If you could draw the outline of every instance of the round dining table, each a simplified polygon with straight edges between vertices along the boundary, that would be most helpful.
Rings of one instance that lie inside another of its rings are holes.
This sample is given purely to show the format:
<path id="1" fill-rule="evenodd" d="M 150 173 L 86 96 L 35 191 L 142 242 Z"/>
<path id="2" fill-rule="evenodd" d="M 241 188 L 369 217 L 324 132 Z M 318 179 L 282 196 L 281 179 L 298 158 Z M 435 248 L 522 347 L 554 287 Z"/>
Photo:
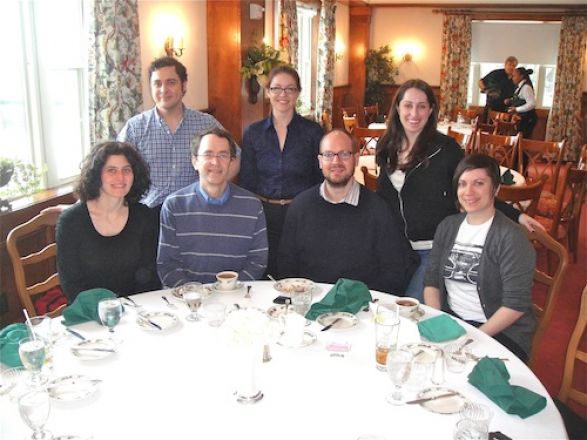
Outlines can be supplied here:
<path id="1" fill-rule="evenodd" d="M 358 311 L 356 325 L 350 328 L 319 331 L 324 327 L 313 321 L 305 328 L 315 336 L 313 344 L 300 348 L 292 348 L 275 343 L 270 346 L 271 361 L 258 365 L 257 381 L 264 397 L 254 404 L 240 404 L 235 397 L 235 378 L 243 367 L 222 336 L 222 328 L 210 326 L 206 321 L 188 322 L 185 318 L 189 312 L 188 307 L 169 290 L 162 290 L 132 296 L 142 311 L 171 313 L 177 317 L 176 325 L 161 330 L 139 324 L 137 310 L 127 305 L 122 319 L 115 329 L 114 338 L 120 340 L 115 353 L 98 360 L 78 359 L 70 349 L 80 341 L 63 330 L 53 349 L 53 366 L 49 378 L 78 374 L 101 380 L 91 395 L 76 401 L 51 400 L 51 411 L 46 427 L 54 436 L 71 435 L 95 439 L 239 439 L 272 440 L 303 439 L 354 440 L 364 435 L 376 435 L 386 439 L 452 439 L 459 414 L 435 414 L 419 404 L 398 406 L 387 403 L 386 396 L 393 389 L 386 373 L 376 369 L 375 358 L 374 322 L 371 311 Z M 476 363 L 469 361 L 463 373 L 457 374 L 445 371 L 443 386 L 459 392 L 466 399 L 489 406 L 493 414 L 488 430 L 501 432 L 513 439 L 567 439 L 561 417 L 544 387 L 529 368 L 495 340 L 464 322 L 460 322 L 473 342 L 469 345 L 474 355 L 505 358 L 511 384 L 523 386 L 546 397 L 547 403 L 543 410 L 525 420 L 505 412 L 466 380 Z M 206 301 L 217 301 L 226 306 L 269 310 L 278 294 L 271 281 L 246 282 L 251 288 L 250 299 L 245 298 L 245 289 L 227 293 L 214 291 Z M 19 416 L 15 395 L 0 396 L 0 422 L 2 439 L 22 439 L 31 433 Z M 92 321 L 70 327 L 87 338 L 109 338 L 106 328 Z M 418 341 L 417 324 L 410 319 L 401 318 L 399 344 Z M 314 289 L 313 302 L 319 301 L 333 286 L 318 283 Z M 370 291 L 379 304 L 393 303 L 393 295 Z M 424 320 L 441 312 L 423 306 Z M 417 398 L 418 388 L 405 390 L 408 398 Z M 333 347 L 343 347 L 349 351 L 329 350 Z M 171 307 L 162 298 L 163 294 L 171 301 Z"/>

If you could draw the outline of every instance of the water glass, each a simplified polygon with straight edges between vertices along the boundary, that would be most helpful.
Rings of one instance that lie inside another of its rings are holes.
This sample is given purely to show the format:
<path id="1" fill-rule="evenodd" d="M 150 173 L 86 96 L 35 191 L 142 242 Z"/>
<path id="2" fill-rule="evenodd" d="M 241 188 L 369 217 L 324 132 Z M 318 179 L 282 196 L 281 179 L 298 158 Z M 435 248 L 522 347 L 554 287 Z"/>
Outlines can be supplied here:
<path id="1" fill-rule="evenodd" d="M 309 290 L 298 292 L 291 292 L 291 303 L 295 312 L 305 317 L 311 306 L 312 300 L 312 289 L 307 289 Z"/>
<path id="2" fill-rule="evenodd" d="M 27 425 L 30 428 L 34 431 L 31 439 L 36 440 L 51 439 L 52 437 L 50 432 L 43 430 L 48 418 L 50 411 L 50 406 L 49 397 L 46 390 L 33 390 L 22 395 L 18 401 L 19 410 L 21 417 Z"/>
<path id="3" fill-rule="evenodd" d="M 488 440 L 488 431 L 487 426 L 482 425 L 475 422 L 471 420 L 465 419 L 457 421 L 455 429 L 454 440 Z"/>
<path id="4" fill-rule="evenodd" d="M 202 314 L 204 318 L 211 327 L 219 327 L 224 320 L 225 312 L 225 307 L 221 302 L 211 301 L 213 302 L 208 302 L 202 305 Z"/>
<path id="5" fill-rule="evenodd" d="M 23 365 L 31 374 L 30 384 L 36 387 L 40 386 L 46 383 L 47 379 L 41 372 L 45 360 L 46 352 L 46 345 L 43 339 L 39 338 L 23 338 L 19 344 L 19 356 Z"/>
<path id="6" fill-rule="evenodd" d="M 389 404 L 400 405 L 404 403 L 404 398 L 401 387 L 408 379 L 411 373 L 411 371 L 413 356 L 410 351 L 401 349 L 388 352 L 387 355 L 387 373 L 395 388 L 393 392 L 387 395 L 386 399 Z"/>
<path id="7" fill-rule="evenodd" d="M 388 353 L 397 348 L 399 329 L 400 322 L 397 313 L 389 311 L 382 311 L 378 309 L 375 318 L 375 332 L 376 354 L 376 368 L 381 371 L 387 371 L 386 362 Z"/>
<path id="8" fill-rule="evenodd" d="M 52 350 L 54 343 L 54 337 L 52 329 L 52 321 L 50 317 L 46 315 L 39 316 L 31 317 L 26 321 L 25 320 L 29 336 L 38 339 L 42 339 L 45 343 L 45 362 L 50 368 L 52 365 Z"/>
<path id="9" fill-rule="evenodd" d="M 487 431 L 489 430 L 489 424 L 493 415 L 493 414 L 490 408 L 484 404 L 472 402 L 467 401 L 461 409 L 460 412 L 460 416 L 461 420 L 469 420 L 481 425 L 484 426 Z"/>
<path id="10" fill-rule="evenodd" d="M 99 301 L 98 306 L 98 311 L 99 317 L 103 325 L 107 327 L 111 338 L 113 340 L 114 328 L 119 322 L 121 318 L 122 314 L 122 304 L 119 298 L 107 298 Z"/>
<path id="11" fill-rule="evenodd" d="M 470 352 L 470 348 L 459 343 L 455 343 L 447 345 L 444 349 L 446 364 L 447 368 L 449 372 L 458 374 L 464 372 L 469 356 Z"/>
<path id="12" fill-rule="evenodd" d="M 203 300 L 204 294 L 204 288 L 202 283 L 196 282 L 190 282 L 181 286 L 182 297 L 188 306 L 190 310 L 190 314 L 186 316 L 186 320 L 191 322 L 195 322 L 199 321 L 198 312 Z"/>

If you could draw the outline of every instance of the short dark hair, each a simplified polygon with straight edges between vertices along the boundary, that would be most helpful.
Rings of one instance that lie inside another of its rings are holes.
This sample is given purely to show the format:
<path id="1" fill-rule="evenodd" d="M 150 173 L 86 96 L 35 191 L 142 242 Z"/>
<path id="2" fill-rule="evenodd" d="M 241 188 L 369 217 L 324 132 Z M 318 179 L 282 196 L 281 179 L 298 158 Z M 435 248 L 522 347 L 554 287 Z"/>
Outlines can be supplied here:
<path id="1" fill-rule="evenodd" d="M 458 164 L 455 171 L 452 183 L 455 194 L 457 193 L 458 181 L 464 172 L 477 169 L 484 169 L 492 182 L 493 190 L 496 191 L 500 185 L 501 179 L 501 174 L 498 162 L 493 158 L 487 155 L 481 154 L 470 154 L 472 155 L 465 156 Z"/>
<path id="2" fill-rule="evenodd" d="M 149 83 L 151 80 L 152 74 L 157 70 L 164 67 L 175 67 L 175 70 L 179 77 L 182 83 L 187 81 L 187 70 L 185 66 L 175 58 L 166 56 L 167 57 L 158 58 L 151 62 L 148 69 L 149 79 Z"/>
<path id="3" fill-rule="evenodd" d="M 283 65 L 279 65 L 275 67 L 269 72 L 268 76 L 267 87 L 270 87 L 273 80 L 276 75 L 281 74 L 286 74 L 291 76 L 294 80 L 296 84 L 297 90 L 302 91 L 300 78 L 298 72 L 292 67 L 288 65 L 284 64 Z"/>
<path id="4" fill-rule="evenodd" d="M 526 83 L 533 89 L 534 89 L 533 84 L 530 78 L 530 75 L 534 73 L 533 69 L 527 69 L 524 67 L 517 67 L 515 70 L 520 74 L 523 80 L 526 80 Z"/>
<path id="5" fill-rule="evenodd" d="M 351 142 L 352 150 L 353 154 L 358 152 L 358 143 L 355 137 L 345 130 L 338 128 L 334 128 L 334 129 L 327 133 L 322 136 L 319 147 L 320 147 L 320 151 L 322 150 L 322 146 L 325 139 L 329 136 L 334 133 L 341 133 L 345 135 Z"/>
<path id="6" fill-rule="evenodd" d="M 137 203 L 150 186 L 149 167 L 142 158 L 135 148 L 131 144 L 114 141 L 108 141 L 96 145 L 86 157 L 82 163 L 81 172 L 75 190 L 81 201 L 85 202 L 89 200 L 93 200 L 99 197 L 102 184 L 101 174 L 104 166 L 111 155 L 120 155 L 125 156 L 132 168 L 133 174 L 133 183 L 131 188 L 125 197 L 127 203 Z"/>
<path id="7" fill-rule="evenodd" d="M 199 133 L 195 135 L 191 142 L 191 150 L 192 156 L 197 157 L 201 142 L 204 137 L 208 135 L 214 135 L 218 137 L 223 138 L 227 140 L 229 144 L 230 154 L 231 158 L 236 157 L 237 149 L 237 145 L 235 140 L 231 133 L 224 129 L 219 127 L 213 127 Z"/>

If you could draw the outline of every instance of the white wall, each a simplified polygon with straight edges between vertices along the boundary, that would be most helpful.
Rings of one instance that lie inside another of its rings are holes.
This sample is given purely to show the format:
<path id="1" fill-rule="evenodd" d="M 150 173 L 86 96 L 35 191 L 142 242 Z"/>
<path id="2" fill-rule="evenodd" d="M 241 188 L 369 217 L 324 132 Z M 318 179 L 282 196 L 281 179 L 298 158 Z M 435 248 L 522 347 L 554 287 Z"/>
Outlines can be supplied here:
<path id="1" fill-rule="evenodd" d="M 343 56 L 342 59 L 335 61 L 334 81 L 334 86 L 347 85 L 349 80 L 349 46 L 349 6 L 338 1 L 336 11 L 336 38 L 339 44 Z"/>
<path id="2" fill-rule="evenodd" d="M 166 0 L 155 1 L 149 0 L 138 0 L 141 50 L 141 63 L 143 75 L 143 109 L 150 108 L 153 104 L 150 93 L 147 69 L 151 61 L 158 57 L 165 55 L 163 48 L 165 36 L 170 34 L 183 35 L 185 49 L 183 55 L 177 59 L 186 66 L 188 73 L 188 84 L 184 102 L 189 108 L 200 109 L 208 107 L 208 82 L 206 10 L 206 2 L 199 0 L 170 1 Z"/>

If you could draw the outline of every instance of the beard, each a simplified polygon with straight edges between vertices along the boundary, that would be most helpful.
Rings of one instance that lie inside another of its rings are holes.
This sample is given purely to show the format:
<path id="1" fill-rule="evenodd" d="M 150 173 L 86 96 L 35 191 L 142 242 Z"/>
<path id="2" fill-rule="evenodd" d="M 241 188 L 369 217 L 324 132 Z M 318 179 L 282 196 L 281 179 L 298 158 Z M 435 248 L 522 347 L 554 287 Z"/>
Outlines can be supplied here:
<path id="1" fill-rule="evenodd" d="M 329 185 L 335 188 L 338 188 L 345 187 L 354 176 L 352 175 L 347 175 L 349 176 L 344 176 L 342 177 L 338 180 L 334 180 L 326 176 L 325 175 L 325 180 L 327 181 Z"/>

